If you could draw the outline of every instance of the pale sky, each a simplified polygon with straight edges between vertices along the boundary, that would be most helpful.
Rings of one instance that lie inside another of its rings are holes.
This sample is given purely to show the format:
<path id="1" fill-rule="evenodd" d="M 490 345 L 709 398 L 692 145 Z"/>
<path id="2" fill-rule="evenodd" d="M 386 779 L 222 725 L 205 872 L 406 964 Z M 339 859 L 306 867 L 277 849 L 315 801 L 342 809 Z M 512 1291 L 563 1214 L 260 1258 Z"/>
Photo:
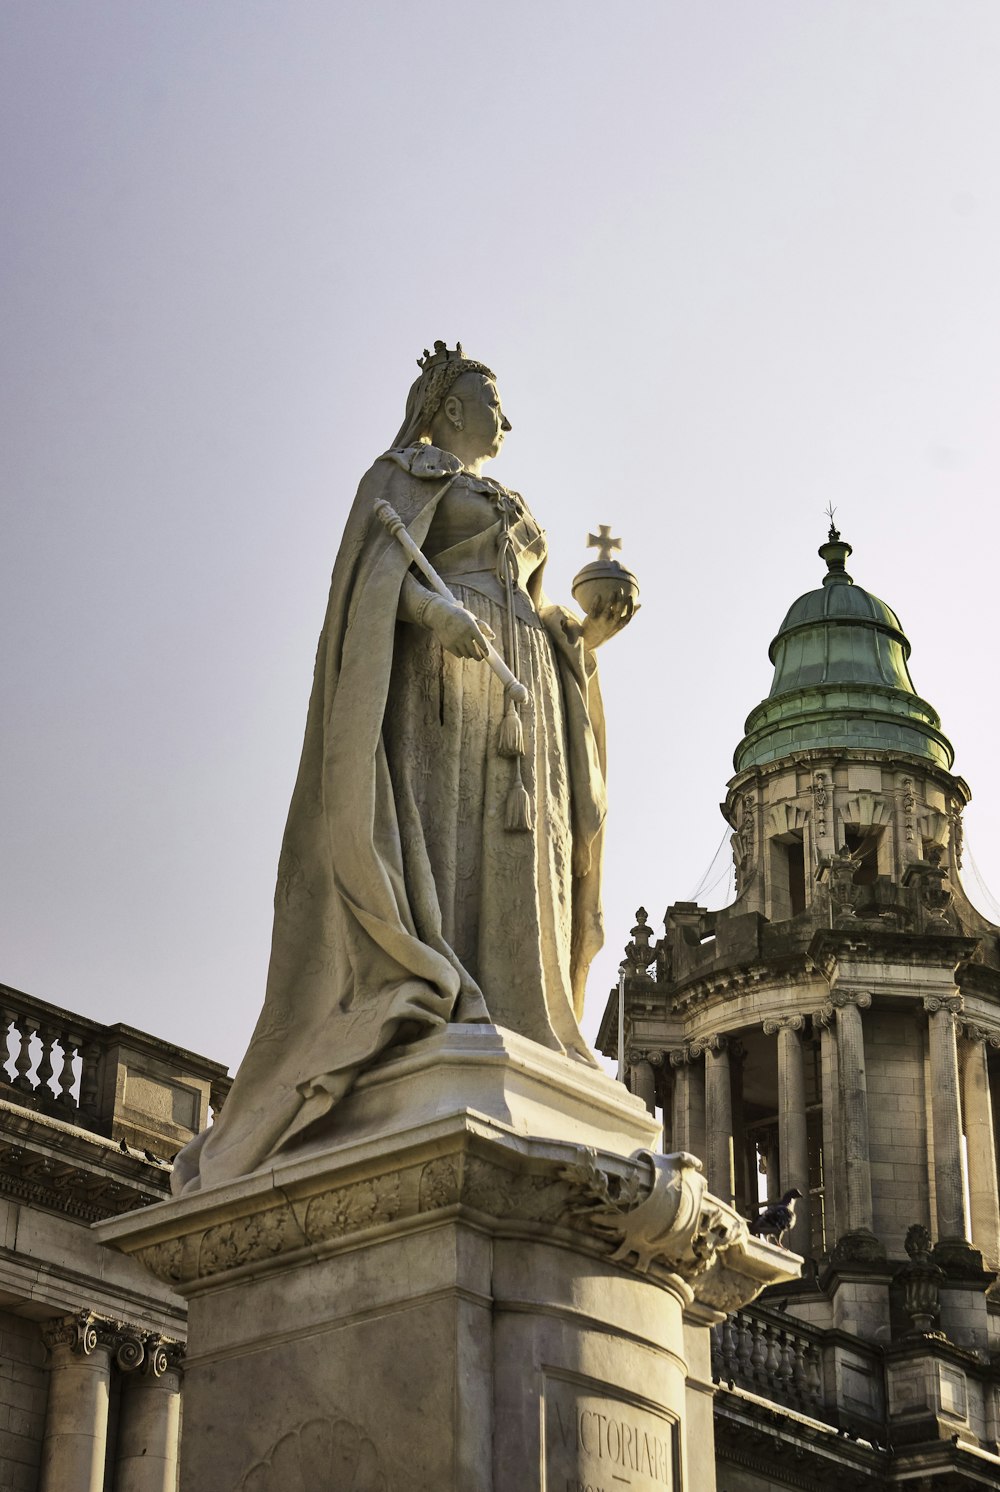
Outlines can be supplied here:
<path id="1" fill-rule="evenodd" d="M 767 647 L 791 601 L 820 583 L 828 501 L 854 551 L 850 572 L 897 611 L 911 640 L 914 684 L 938 710 L 975 797 L 966 817 L 968 851 L 1000 899 L 1000 788 L 995 639 L 1000 419 L 1000 5 L 990 0 L 506 0 L 500 5 L 279 0 L 5 0 L 0 9 L 0 357 L 2 361 L 0 980 L 103 1022 L 125 1021 L 236 1066 L 263 999 L 278 844 L 298 760 L 316 642 L 341 529 L 361 473 L 394 438 L 420 350 L 441 337 L 494 366 L 514 429 L 493 474 L 523 492 L 550 536 L 549 593 L 567 602 L 589 528 L 611 522 L 642 585 L 642 613 L 600 656 L 611 740 L 605 952 L 592 970 L 585 1029 L 593 1035 L 639 903 L 658 925 L 668 903 L 692 896 L 727 830 L 718 811 L 746 716 L 771 686 Z M 721 860 L 701 900 L 718 907 L 731 895 Z M 992 907 L 968 872 L 966 888 L 987 914 Z"/>

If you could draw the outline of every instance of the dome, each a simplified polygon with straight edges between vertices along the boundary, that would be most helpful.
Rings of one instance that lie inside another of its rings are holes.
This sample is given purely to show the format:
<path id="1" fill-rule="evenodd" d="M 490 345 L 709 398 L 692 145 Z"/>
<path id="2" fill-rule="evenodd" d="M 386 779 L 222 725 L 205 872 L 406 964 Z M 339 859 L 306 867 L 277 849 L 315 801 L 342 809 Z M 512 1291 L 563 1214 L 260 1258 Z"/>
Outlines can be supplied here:
<path id="1" fill-rule="evenodd" d="M 768 651 L 775 670 L 770 694 L 747 718 L 744 738 L 733 757 L 737 772 L 773 761 L 805 749 L 836 747 L 895 751 L 926 758 L 949 770 L 955 756 L 934 709 L 916 694 L 908 669 L 910 645 L 892 608 L 853 581 L 844 563 L 853 550 L 831 526 L 829 541 L 818 549 L 828 568 L 821 587 L 798 598 L 791 606 Z"/>

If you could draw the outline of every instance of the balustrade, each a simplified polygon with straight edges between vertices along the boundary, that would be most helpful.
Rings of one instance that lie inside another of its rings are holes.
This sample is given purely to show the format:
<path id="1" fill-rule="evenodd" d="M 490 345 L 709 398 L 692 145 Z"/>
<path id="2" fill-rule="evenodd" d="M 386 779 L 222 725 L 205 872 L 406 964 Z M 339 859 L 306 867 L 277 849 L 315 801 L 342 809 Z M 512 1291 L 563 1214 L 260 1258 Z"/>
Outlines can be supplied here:
<path id="1" fill-rule="evenodd" d="M 4 1084 L 26 1105 L 77 1123 L 98 1120 L 98 1064 L 104 1027 L 0 984 L 0 1008 L 3 1040 L 0 1049 L 0 1093 Z"/>
<path id="2" fill-rule="evenodd" d="M 123 1027 L 105 1026 L 0 984 L 0 1099 L 103 1133 L 109 1132 L 114 1115 L 115 1093 L 103 1093 L 102 1068 L 106 1054 L 121 1046 L 123 1029 L 129 1040 L 152 1041 Z M 217 1064 L 207 1064 L 213 1111 L 219 1113 L 232 1081 Z"/>
<path id="3" fill-rule="evenodd" d="M 767 1399 L 796 1409 L 815 1418 L 823 1418 L 824 1405 L 819 1335 L 803 1324 L 758 1308 L 738 1311 L 712 1329 L 712 1370 L 715 1381 L 734 1384 Z"/>

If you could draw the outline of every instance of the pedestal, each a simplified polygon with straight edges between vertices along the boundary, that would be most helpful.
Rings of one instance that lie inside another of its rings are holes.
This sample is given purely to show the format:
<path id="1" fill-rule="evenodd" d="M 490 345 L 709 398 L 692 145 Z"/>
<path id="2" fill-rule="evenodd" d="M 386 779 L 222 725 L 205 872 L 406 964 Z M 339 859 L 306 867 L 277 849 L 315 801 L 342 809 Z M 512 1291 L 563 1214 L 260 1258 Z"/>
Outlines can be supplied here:
<path id="1" fill-rule="evenodd" d="M 742 1218 L 709 1194 L 693 1156 L 655 1156 L 646 1149 L 657 1129 L 641 1103 L 608 1078 L 494 1028 L 452 1028 L 386 1062 L 344 1106 L 339 1128 L 240 1182 L 100 1225 L 102 1239 L 136 1256 L 190 1300 L 181 1492 L 296 1492 L 323 1487 L 448 1492 L 578 1492 L 589 1487 L 714 1489 L 714 1448 L 704 1434 L 686 1435 L 689 1418 L 703 1428 L 711 1386 L 699 1344 L 712 1320 L 752 1299 L 764 1285 L 797 1275 L 799 1259 L 749 1236 Z"/>

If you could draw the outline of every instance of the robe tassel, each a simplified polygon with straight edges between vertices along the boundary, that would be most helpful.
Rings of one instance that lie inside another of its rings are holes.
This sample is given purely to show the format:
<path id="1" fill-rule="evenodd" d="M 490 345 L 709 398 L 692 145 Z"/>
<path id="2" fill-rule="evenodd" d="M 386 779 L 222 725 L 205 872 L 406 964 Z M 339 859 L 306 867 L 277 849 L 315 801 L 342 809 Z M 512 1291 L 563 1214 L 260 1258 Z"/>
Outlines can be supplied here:
<path id="1" fill-rule="evenodd" d="M 519 760 L 515 758 L 515 780 L 507 796 L 505 820 L 505 830 L 513 832 L 529 832 L 534 828 L 533 811 L 531 800 L 522 780 Z"/>
<path id="2" fill-rule="evenodd" d="M 524 741 L 522 725 L 518 709 L 508 690 L 506 700 L 506 707 L 500 726 L 498 748 L 498 754 L 503 757 L 519 757 L 524 755 Z"/>

